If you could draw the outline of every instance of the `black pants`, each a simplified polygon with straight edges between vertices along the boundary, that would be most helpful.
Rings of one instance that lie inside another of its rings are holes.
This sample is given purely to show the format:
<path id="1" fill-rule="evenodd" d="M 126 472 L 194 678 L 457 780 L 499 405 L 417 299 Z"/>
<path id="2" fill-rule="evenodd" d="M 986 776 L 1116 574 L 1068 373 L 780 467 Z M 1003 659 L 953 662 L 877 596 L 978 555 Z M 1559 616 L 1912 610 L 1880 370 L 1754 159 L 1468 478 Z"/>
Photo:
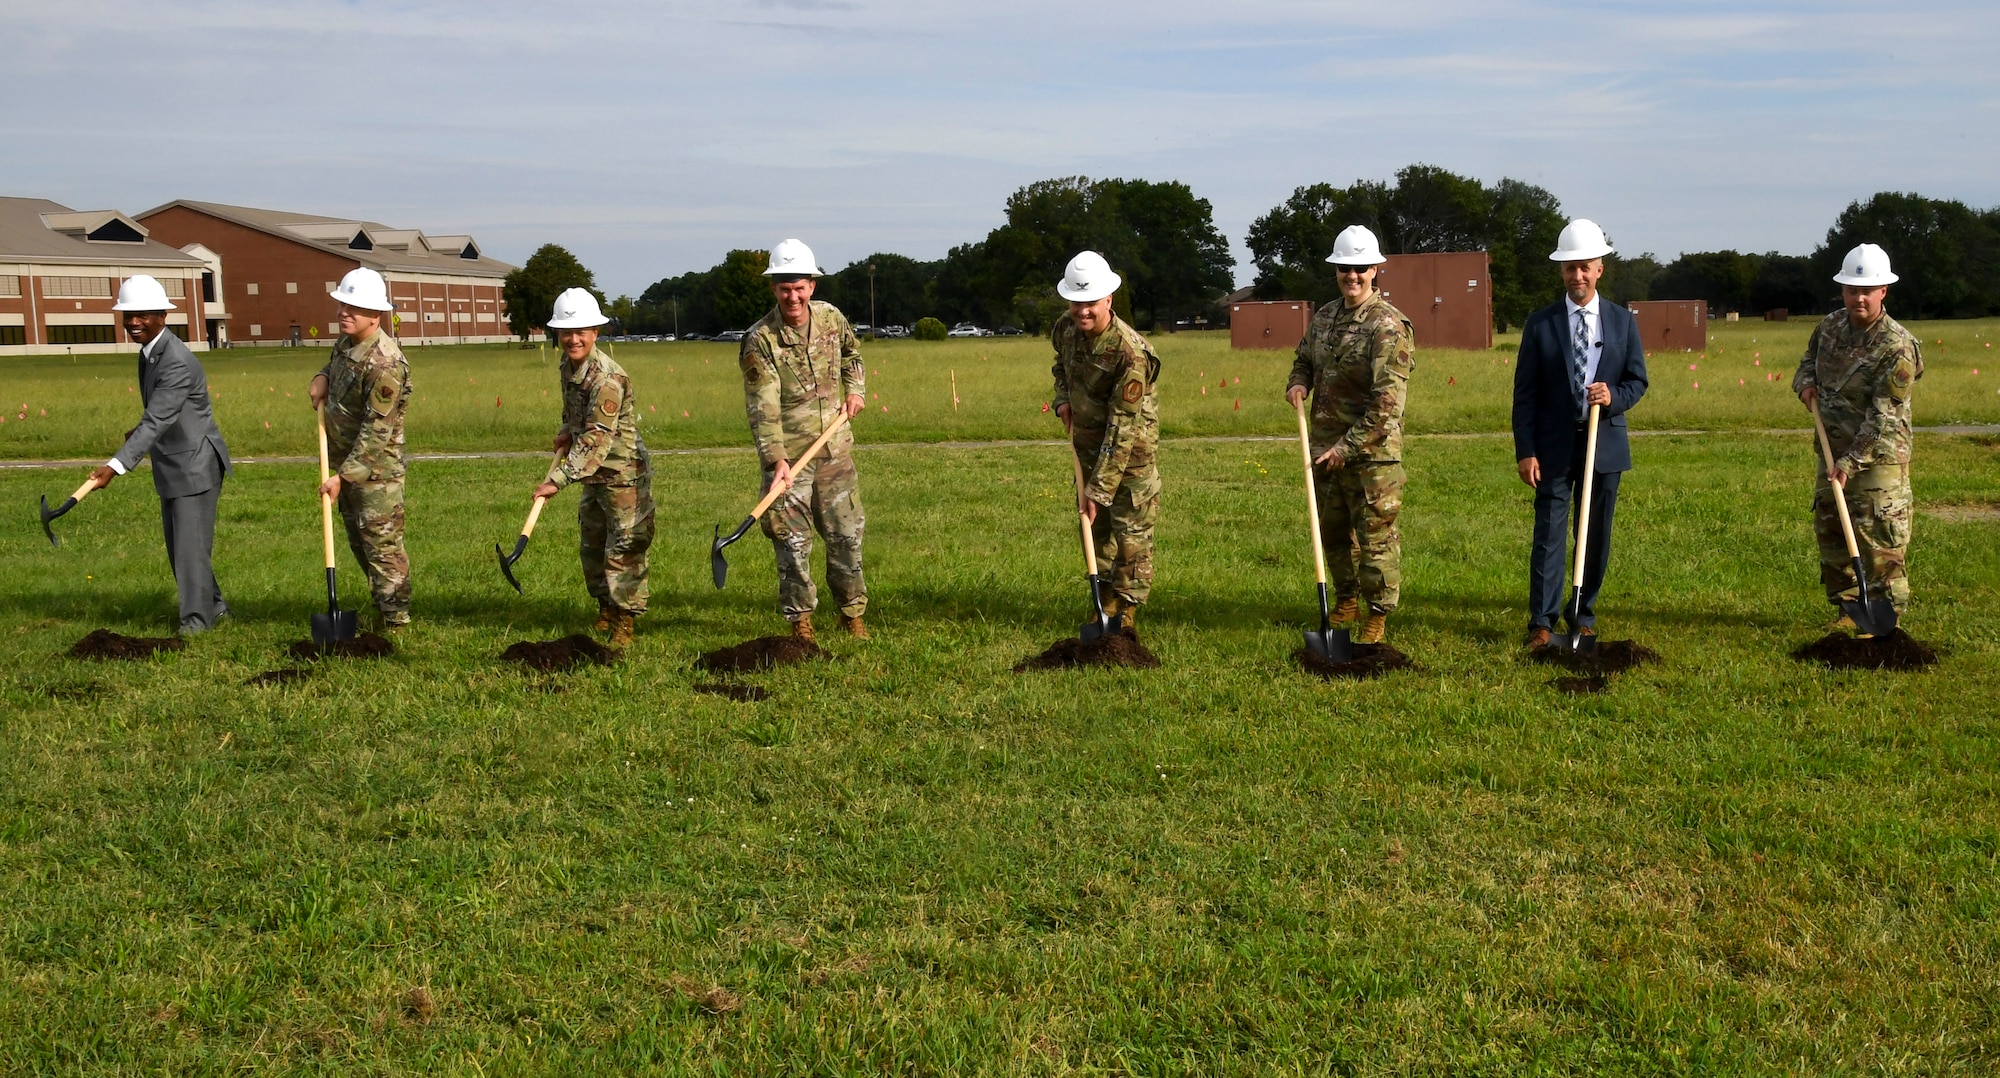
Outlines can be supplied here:
<path id="1" fill-rule="evenodd" d="M 1573 563 L 1568 559 L 1573 533 L 1571 502 L 1580 496 L 1585 456 L 1584 437 L 1580 432 L 1567 474 L 1554 476 L 1544 473 L 1536 494 L 1529 591 L 1529 628 L 1553 628 L 1557 617 L 1569 603 L 1573 586 Z M 1567 614 L 1571 627 L 1590 627 L 1595 625 L 1594 606 L 1601 588 L 1609 558 L 1611 533 L 1620 476 L 1619 472 L 1597 472 L 1592 485 L 1590 517 L 1580 609 Z"/>
<path id="2" fill-rule="evenodd" d="M 207 491 L 178 498 L 161 498 L 161 511 L 166 548 L 178 590 L 180 631 L 185 633 L 201 632 L 214 627 L 219 618 L 229 613 L 214 575 L 211 559 L 216 518 L 221 487 L 219 483 Z"/>

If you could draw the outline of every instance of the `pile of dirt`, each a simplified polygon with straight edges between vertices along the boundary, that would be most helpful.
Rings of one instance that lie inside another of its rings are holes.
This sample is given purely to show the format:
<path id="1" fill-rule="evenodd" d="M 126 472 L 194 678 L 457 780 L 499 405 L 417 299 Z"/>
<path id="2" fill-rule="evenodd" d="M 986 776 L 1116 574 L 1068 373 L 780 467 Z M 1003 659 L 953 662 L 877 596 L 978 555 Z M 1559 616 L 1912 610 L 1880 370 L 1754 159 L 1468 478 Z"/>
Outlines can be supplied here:
<path id="1" fill-rule="evenodd" d="M 311 639 L 294 642 L 287 649 L 287 654 L 295 661 L 309 662 L 327 656 L 346 658 L 373 658 L 386 657 L 394 652 L 394 645 L 390 640 L 371 632 L 361 632 L 355 638 L 339 641 L 323 649 Z"/>
<path id="2" fill-rule="evenodd" d="M 283 685 L 303 680 L 310 676 L 312 670 L 302 667 L 276 669 L 255 675 L 244 682 L 245 686 L 266 686 Z"/>
<path id="3" fill-rule="evenodd" d="M 1353 658 L 1341 663 L 1323 658 L 1303 646 L 1293 651 L 1293 657 L 1305 671 L 1325 679 L 1366 679 L 1376 677 L 1391 671 L 1414 668 L 1414 663 L 1402 652 L 1388 644 L 1353 643 Z"/>
<path id="4" fill-rule="evenodd" d="M 1548 646 L 1537 648 L 1529 654 L 1534 661 L 1558 665 L 1596 677 L 1623 672 L 1637 666 L 1661 663 L 1662 659 L 1658 652 L 1630 640 L 1599 641 L 1594 653 L 1570 652 L 1566 647 Z"/>
<path id="5" fill-rule="evenodd" d="M 694 692 L 722 696 L 738 702 L 752 702 L 764 700 L 770 697 L 768 690 L 758 686 L 724 682 L 716 683 L 700 683 L 692 686 Z"/>
<path id="6" fill-rule="evenodd" d="M 583 665 L 609 666 L 619 658 L 620 651 L 606 647 L 585 634 L 575 633 L 557 640 L 544 642 L 526 641 L 516 642 L 505 649 L 501 655 L 503 661 L 515 662 L 540 671 L 568 670 Z"/>
<path id="7" fill-rule="evenodd" d="M 790 636 L 767 636 L 749 640 L 737 645 L 704 653 L 697 660 L 697 668 L 717 673 L 749 673 L 813 659 L 831 659 L 833 655 L 814 643 Z"/>
<path id="8" fill-rule="evenodd" d="M 1864 640 L 1835 631 L 1793 652 L 1794 659 L 1821 663 L 1832 668 L 1884 669 L 1899 670 L 1920 669 L 1936 664 L 1938 653 L 1899 628 L 1884 636 Z"/>
<path id="9" fill-rule="evenodd" d="M 182 650 L 186 642 L 178 637 L 129 637 L 101 628 L 92 631 L 76 643 L 68 652 L 69 657 L 77 659 L 110 660 L 138 660 L 150 658 L 156 652 Z"/>
<path id="10" fill-rule="evenodd" d="M 1560 677 L 1553 680 L 1550 684 L 1560 692 L 1572 695 L 1586 695 L 1604 692 L 1608 685 L 1608 679 L 1601 675 Z"/>
<path id="11" fill-rule="evenodd" d="M 1131 630 L 1105 634 L 1086 644 L 1077 637 L 1060 641 L 1038 655 L 1018 663 L 1013 669 L 1016 673 L 1029 671 L 1091 666 L 1115 666 L 1141 668 L 1158 668 L 1161 662 L 1138 639 Z"/>

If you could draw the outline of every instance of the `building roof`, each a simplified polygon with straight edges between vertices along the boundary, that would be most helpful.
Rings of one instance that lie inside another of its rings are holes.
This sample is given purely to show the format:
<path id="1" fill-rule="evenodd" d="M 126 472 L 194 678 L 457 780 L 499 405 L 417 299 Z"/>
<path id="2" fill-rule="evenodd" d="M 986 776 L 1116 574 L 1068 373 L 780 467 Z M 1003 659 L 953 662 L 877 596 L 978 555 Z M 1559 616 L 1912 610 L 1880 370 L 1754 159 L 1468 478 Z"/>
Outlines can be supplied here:
<path id="1" fill-rule="evenodd" d="M 148 265 L 194 268 L 203 267 L 202 260 L 148 237 L 148 230 L 132 218 L 115 210 L 75 211 L 47 199 L 0 196 L 0 263 L 22 262 L 79 265 Z"/>
<path id="2" fill-rule="evenodd" d="M 180 199 L 138 214 L 140 221 L 171 207 L 182 207 L 283 239 L 340 255 L 381 272 L 424 273 L 501 278 L 517 267 L 484 256 L 469 235 L 429 236 L 416 229 L 396 229 L 374 222 Z"/>

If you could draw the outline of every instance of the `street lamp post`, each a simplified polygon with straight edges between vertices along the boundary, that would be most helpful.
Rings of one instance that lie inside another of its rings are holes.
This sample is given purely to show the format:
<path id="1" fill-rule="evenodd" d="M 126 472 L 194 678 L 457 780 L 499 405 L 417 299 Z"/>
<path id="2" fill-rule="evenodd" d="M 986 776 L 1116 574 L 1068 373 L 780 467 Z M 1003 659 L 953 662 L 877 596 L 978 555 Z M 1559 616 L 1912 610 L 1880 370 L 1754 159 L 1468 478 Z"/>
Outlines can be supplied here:
<path id="1" fill-rule="evenodd" d="M 871 261 L 868 268 L 870 291 L 870 317 L 871 341 L 879 335 L 879 329 L 876 322 L 875 278 L 876 264 Z"/>

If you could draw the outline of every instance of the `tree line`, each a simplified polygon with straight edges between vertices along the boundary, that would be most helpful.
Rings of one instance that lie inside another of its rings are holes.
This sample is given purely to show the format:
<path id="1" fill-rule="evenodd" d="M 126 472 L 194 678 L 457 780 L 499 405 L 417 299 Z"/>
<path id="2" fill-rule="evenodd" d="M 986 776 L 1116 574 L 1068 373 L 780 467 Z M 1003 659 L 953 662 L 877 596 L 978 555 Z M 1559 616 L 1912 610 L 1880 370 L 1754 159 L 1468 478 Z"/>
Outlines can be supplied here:
<path id="1" fill-rule="evenodd" d="M 881 251 L 822 277 L 817 293 L 856 321 L 908 326 L 925 317 L 1044 332 L 1066 306 L 1053 289 L 1070 257 L 1085 248 L 1100 251 L 1127 281 L 1116 299 L 1120 312 L 1145 331 L 1196 321 L 1225 324 L 1235 265 L 1226 239 L 1214 225 L 1211 205 L 1181 182 L 1077 177 L 1047 179 L 1018 189 L 1004 204 L 1004 222 L 978 241 L 952 247 L 942 259 L 926 261 Z M 1246 240 L 1255 270 L 1254 297 L 1329 302 L 1339 291 L 1325 259 L 1339 230 L 1357 222 L 1372 228 L 1389 254 L 1484 250 L 1489 254 L 1495 327 L 1504 331 L 1561 292 L 1558 267 L 1547 259 L 1567 218 L 1556 195 L 1536 185 L 1505 177 L 1490 185 L 1434 166 L 1413 163 L 1386 181 L 1305 185 L 1251 224 Z M 1674 298 L 1706 301 L 1714 311 L 1820 313 L 1839 302 L 1831 279 L 1847 249 L 1863 241 L 1887 248 L 1900 277 L 1891 304 L 1903 318 L 2000 316 L 2000 208 L 1982 210 L 1913 193 L 1884 192 L 1847 206 L 1811 255 L 1694 251 L 1664 263 L 1651 253 L 1608 256 L 1602 290 L 1615 302 Z M 771 308 L 763 250 L 738 248 L 710 268 L 659 280 L 636 297 L 621 296 L 605 305 L 624 333 L 707 333 L 746 328 Z M 565 250 L 551 243 L 506 279 L 509 326 L 525 339 L 564 287 L 595 288 L 592 274 Z"/>

